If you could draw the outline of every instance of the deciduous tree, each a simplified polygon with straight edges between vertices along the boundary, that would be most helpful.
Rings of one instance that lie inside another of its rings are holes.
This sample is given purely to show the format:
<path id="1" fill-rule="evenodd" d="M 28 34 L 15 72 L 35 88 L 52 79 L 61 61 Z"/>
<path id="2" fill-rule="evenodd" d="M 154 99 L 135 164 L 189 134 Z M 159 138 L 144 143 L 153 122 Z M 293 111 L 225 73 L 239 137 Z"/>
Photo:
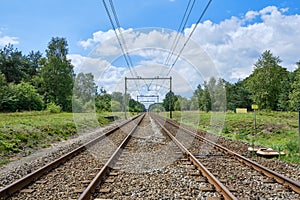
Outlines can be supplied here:
<path id="1" fill-rule="evenodd" d="M 72 93 L 74 78 L 74 74 L 73 67 L 71 63 L 67 58 L 68 50 L 68 46 L 67 42 L 65 38 L 61 38 L 55 37 L 57 38 L 52 38 L 48 45 L 48 49 L 46 51 L 46 55 L 47 59 L 45 64 L 41 70 L 42 77 L 44 82 L 45 94 L 46 102 L 53 102 L 61 106 L 63 110 L 67 111 L 71 111 L 71 103 Z"/>

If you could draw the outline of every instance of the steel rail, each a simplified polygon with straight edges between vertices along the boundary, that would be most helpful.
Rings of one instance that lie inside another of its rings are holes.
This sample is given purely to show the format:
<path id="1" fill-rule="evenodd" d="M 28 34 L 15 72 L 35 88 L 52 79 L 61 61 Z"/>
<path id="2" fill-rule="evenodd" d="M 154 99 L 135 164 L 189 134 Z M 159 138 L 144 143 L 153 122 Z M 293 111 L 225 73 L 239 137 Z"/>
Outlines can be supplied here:
<path id="1" fill-rule="evenodd" d="M 100 182 L 104 177 L 113 164 L 114 164 L 120 155 L 135 131 L 143 119 L 145 115 L 144 113 L 140 118 L 138 122 L 119 146 L 115 151 L 113 154 L 106 163 L 96 175 L 87 187 L 83 192 L 78 199 L 79 200 L 89 200 L 92 193 L 96 188 Z"/>
<path id="2" fill-rule="evenodd" d="M 221 183 L 208 169 L 204 167 L 194 155 L 187 149 L 170 133 L 158 120 L 153 117 L 158 124 L 167 134 L 173 141 L 181 150 L 184 154 L 188 156 L 188 157 L 193 163 L 193 164 L 197 166 L 198 168 L 211 184 L 215 187 L 216 191 L 224 197 L 224 199 L 229 200 L 237 200 L 237 197 L 236 197 L 230 192 L 228 188 Z"/>
<path id="3" fill-rule="evenodd" d="M 278 183 L 289 187 L 294 191 L 299 194 L 300 194 L 300 182 L 298 182 L 290 178 L 278 173 L 259 164 L 249 159 L 230 150 L 205 138 L 199 135 L 194 133 L 186 128 L 182 127 L 180 127 L 173 121 L 169 119 L 165 120 L 174 126 L 181 129 L 199 139 L 212 146 L 221 150 L 225 153 L 231 156 L 235 157 L 241 162 L 251 167 L 257 171 L 261 172 L 265 175 L 276 180 Z"/>
<path id="4" fill-rule="evenodd" d="M 141 115 L 137 115 L 137 116 L 131 118 L 122 123 L 118 126 L 106 132 L 100 136 L 92 140 L 77 148 L 66 154 L 51 162 L 27 175 L 16 181 L 10 184 L 5 187 L 0 189 L 0 197 L 2 198 L 6 198 L 28 185 L 39 178 L 43 175 L 54 169 L 58 166 L 64 163 L 88 148 L 114 132 L 132 121 L 139 117 Z"/>

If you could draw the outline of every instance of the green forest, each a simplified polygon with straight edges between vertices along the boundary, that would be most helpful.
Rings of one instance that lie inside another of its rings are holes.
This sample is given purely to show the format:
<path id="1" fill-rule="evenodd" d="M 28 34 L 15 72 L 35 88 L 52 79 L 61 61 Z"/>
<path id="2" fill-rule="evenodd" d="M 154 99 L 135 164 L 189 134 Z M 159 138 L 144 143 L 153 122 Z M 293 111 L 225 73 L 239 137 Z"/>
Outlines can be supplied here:
<path id="1" fill-rule="evenodd" d="M 74 67 L 71 63 L 71 60 L 67 59 L 68 49 L 68 45 L 65 38 L 56 37 L 51 39 L 45 52 L 45 56 L 39 51 L 31 51 L 28 55 L 24 55 L 21 51 L 9 44 L 0 50 L 0 112 L 14 112 L 19 111 L 46 110 L 53 112 L 68 111 L 83 112 L 92 109 L 98 112 L 120 111 L 124 110 L 124 102 L 126 102 L 128 112 L 141 112 L 145 111 L 145 106 L 131 98 L 130 95 L 125 96 L 119 92 L 114 92 L 110 95 L 103 88 L 99 88 L 95 85 L 93 74 L 74 73 Z M 217 80 L 213 77 L 203 83 L 199 83 L 191 98 L 187 98 L 171 93 L 166 94 L 161 105 L 151 105 L 150 109 L 179 110 L 201 110 L 207 112 L 213 110 L 221 111 L 230 110 L 235 110 L 235 108 L 246 108 L 250 110 L 252 104 L 257 104 L 261 110 L 280 111 L 300 111 L 300 61 L 297 62 L 298 68 L 292 72 L 288 71 L 285 67 L 280 65 L 282 61 L 279 56 L 274 56 L 269 50 L 265 50 L 258 59 L 251 75 L 246 78 L 235 83 L 231 83 L 223 79 Z"/>
<path id="2" fill-rule="evenodd" d="M 66 39 L 57 37 L 51 39 L 46 50 L 45 58 L 42 53 L 38 51 L 37 52 L 31 51 L 28 55 L 24 55 L 21 51 L 9 44 L 0 50 L 0 112 L 32 111 L 48 110 L 54 113 L 62 111 L 71 112 L 73 107 L 73 111 L 78 112 L 82 112 L 91 109 L 95 109 L 99 112 L 106 111 L 121 111 L 124 98 L 129 106 L 128 111 L 135 112 L 141 112 L 145 111 L 145 106 L 130 98 L 129 94 L 125 99 L 121 93 L 117 92 L 108 95 L 104 89 L 98 90 L 94 82 L 94 78 L 91 73 L 87 74 L 80 73 L 74 75 L 74 67 L 71 63 L 71 60 L 67 59 L 68 49 L 68 45 Z"/>
<path id="3" fill-rule="evenodd" d="M 225 109 L 234 111 L 237 108 L 246 108 L 251 111 L 251 104 L 257 104 L 260 110 L 271 111 L 296 111 L 300 110 L 300 61 L 296 62 L 298 68 L 291 72 L 279 64 L 282 62 L 278 56 L 274 56 L 269 50 L 265 50 L 254 65 L 254 69 L 251 75 L 246 78 L 235 83 L 231 83 L 223 79 L 216 80 L 213 76 L 208 81 L 204 81 L 204 84 L 199 84 L 197 88 L 194 92 L 192 98 L 188 99 L 174 94 L 173 103 L 171 107 L 169 104 L 169 94 L 165 97 L 163 105 L 167 111 L 170 108 L 177 110 L 197 110 L 198 108 L 203 111 L 212 111 L 210 110 L 222 111 Z"/>

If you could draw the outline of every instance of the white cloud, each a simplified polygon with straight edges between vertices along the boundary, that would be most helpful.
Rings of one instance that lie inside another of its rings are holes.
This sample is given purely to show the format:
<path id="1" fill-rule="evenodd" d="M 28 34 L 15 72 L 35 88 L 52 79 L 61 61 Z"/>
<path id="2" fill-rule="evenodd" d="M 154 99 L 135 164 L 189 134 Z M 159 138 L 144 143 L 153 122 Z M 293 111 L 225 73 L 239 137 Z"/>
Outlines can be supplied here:
<path id="1" fill-rule="evenodd" d="M 113 30 L 109 30 L 105 32 L 104 31 L 100 31 L 93 33 L 93 38 L 90 38 L 86 40 L 82 40 L 78 42 L 78 45 L 83 47 L 85 49 L 91 48 L 98 44 L 102 43 L 108 40 L 113 37 L 115 37 L 115 32 Z M 131 31 L 130 30 L 132 29 L 125 30 L 121 28 L 121 32 Z"/>
<path id="2" fill-rule="evenodd" d="M 0 47 L 3 46 L 10 44 L 19 44 L 18 38 L 17 37 L 7 36 L 1 36 L 2 34 L 2 32 L 0 32 Z"/>
<path id="3" fill-rule="evenodd" d="M 300 16 L 296 15 L 285 15 L 286 9 L 279 9 L 273 6 L 270 6 L 258 11 L 248 11 L 244 16 L 238 17 L 232 17 L 218 23 L 214 23 L 208 20 L 198 25 L 196 30 L 171 72 L 168 76 L 172 75 L 177 77 L 174 83 L 174 88 L 179 93 L 187 93 L 187 88 L 191 90 L 213 75 L 218 77 L 220 73 L 224 79 L 233 82 L 246 77 L 252 72 L 254 64 L 262 53 L 266 50 L 271 50 L 274 56 L 279 56 L 283 61 L 282 66 L 291 69 L 295 69 L 295 62 L 299 61 L 300 35 Z M 108 91 L 124 90 L 124 76 L 131 76 L 122 56 L 122 52 L 116 39 L 113 30 L 106 31 L 108 32 L 99 31 L 93 34 L 93 38 L 78 42 L 84 48 L 98 47 L 91 53 L 90 58 L 84 58 L 74 54 L 72 58 L 72 63 L 80 64 L 85 71 L 95 72 L 99 86 L 103 86 Z M 133 62 L 133 66 L 139 75 L 152 77 L 159 76 L 161 77 L 166 76 L 169 68 L 162 67 L 169 53 L 170 48 L 177 32 L 163 29 L 129 29 L 122 32 L 126 45 Z M 190 28 L 186 28 L 184 33 L 187 37 L 194 26 L 193 24 Z M 180 49 L 179 47 L 171 58 L 171 64 L 175 59 Z M 177 46 L 180 47 L 184 44 L 186 38 L 182 38 Z M 153 95 L 153 90 L 148 92 Z M 144 86 L 150 83 L 145 82 Z"/>
<path id="4" fill-rule="evenodd" d="M 240 78 L 244 78 L 251 73 L 254 64 L 262 53 L 266 50 L 271 50 L 274 56 L 279 56 L 283 62 L 280 64 L 284 67 L 288 67 L 292 71 L 295 62 L 297 62 L 300 58 L 298 53 L 300 49 L 300 15 L 285 15 L 286 9 L 279 9 L 274 6 L 270 6 L 258 11 L 250 11 L 240 18 L 232 17 L 231 19 L 225 20 L 217 24 L 207 21 L 199 24 L 192 38 L 194 40 L 207 51 L 226 80 L 235 81 Z M 195 25 L 186 29 L 184 33 L 189 34 L 192 29 Z"/>

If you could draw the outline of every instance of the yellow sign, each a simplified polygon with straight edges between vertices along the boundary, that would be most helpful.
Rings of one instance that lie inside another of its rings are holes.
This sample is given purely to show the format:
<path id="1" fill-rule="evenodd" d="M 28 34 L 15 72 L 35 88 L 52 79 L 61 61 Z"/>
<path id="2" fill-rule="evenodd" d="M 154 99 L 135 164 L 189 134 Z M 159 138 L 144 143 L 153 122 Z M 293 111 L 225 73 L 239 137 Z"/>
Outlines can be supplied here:
<path id="1" fill-rule="evenodd" d="M 255 110 L 258 109 L 258 105 L 254 104 L 253 103 L 251 107 L 253 107 L 251 108 Z"/>

